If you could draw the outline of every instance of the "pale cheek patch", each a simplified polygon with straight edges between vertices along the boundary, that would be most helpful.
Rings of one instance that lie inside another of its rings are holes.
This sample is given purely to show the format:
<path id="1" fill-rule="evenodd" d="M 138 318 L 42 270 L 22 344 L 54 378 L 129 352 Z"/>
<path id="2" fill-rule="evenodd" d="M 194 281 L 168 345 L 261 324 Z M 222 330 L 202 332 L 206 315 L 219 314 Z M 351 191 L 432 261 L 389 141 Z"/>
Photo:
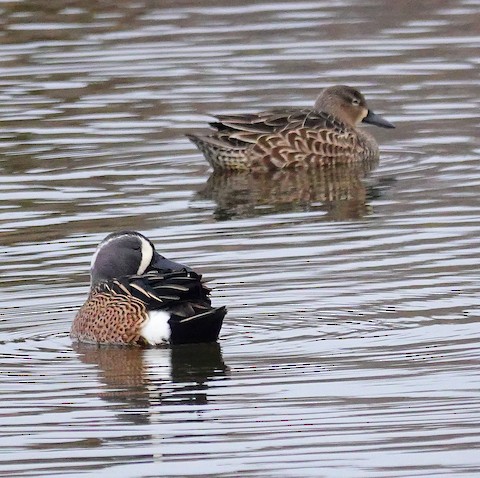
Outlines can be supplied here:
<path id="1" fill-rule="evenodd" d="M 170 318 L 170 314 L 164 311 L 150 311 L 148 314 L 148 318 L 141 328 L 140 330 L 140 334 L 146 341 L 149 345 L 156 345 L 168 343 L 171 335 L 171 330 L 168 321 Z"/>
<path id="2" fill-rule="evenodd" d="M 153 257 L 153 249 L 148 241 L 141 237 L 140 236 L 141 246 L 141 261 L 137 271 L 139 275 L 143 274 L 151 262 Z"/>

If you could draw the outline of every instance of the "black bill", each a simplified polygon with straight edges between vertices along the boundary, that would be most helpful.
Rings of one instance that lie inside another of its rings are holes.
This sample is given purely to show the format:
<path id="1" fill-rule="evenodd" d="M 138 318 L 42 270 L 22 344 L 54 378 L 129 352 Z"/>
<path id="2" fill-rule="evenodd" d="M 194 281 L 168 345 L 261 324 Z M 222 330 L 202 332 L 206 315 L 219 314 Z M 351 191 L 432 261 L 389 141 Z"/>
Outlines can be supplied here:
<path id="1" fill-rule="evenodd" d="M 362 121 L 362 122 L 374 125 L 385 128 L 395 128 L 395 126 L 391 123 L 379 115 L 374 113 L 372 110 L 368 110 L 368 114 L 367 115 Z"/>

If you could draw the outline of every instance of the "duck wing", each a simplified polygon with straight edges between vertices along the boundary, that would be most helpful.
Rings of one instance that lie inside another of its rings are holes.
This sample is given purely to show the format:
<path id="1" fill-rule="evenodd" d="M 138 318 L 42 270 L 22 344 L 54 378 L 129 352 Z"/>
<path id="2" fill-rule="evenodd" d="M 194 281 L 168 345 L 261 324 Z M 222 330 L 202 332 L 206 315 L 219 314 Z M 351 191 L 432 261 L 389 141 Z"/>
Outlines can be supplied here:
<path id="1" fill-rule="evenodd" d="M 255 144 L 259 139 L 265 135 L 281 134 L 291 130 L 306 129 L 315 129 L 342 130 L 346 127 L 332 116 L 325 113 L 309 109 L 287 108 L 289 109 L 275 109 L 253 114 L 244 114 L 220 115 L 216 116 L 217 121 L 209 123 L 216 131 L 213 136 L 233 146 L 238 147 L 242 145 Z"/>
<path id="2" fill-rule="evenodd" d="M 163 273 L 156 271 L 151 271 L 145 274 L 139 275 L 135 275 L 123 277 L 99 284 L 95 289 L 94 293 L 112 293 L 127 297 L 133 297 L 143 302 L 148 309 L 155 310 L 168 309 L 170 310 L 176 307 L 190 303 L 197 304 L 205 307 L 209 307 L 211 302 L 209 297 L 210 289 L 206 287 L 202 280 L 202 276 L 192 271 L 182 270 L 169 273 Z"/>

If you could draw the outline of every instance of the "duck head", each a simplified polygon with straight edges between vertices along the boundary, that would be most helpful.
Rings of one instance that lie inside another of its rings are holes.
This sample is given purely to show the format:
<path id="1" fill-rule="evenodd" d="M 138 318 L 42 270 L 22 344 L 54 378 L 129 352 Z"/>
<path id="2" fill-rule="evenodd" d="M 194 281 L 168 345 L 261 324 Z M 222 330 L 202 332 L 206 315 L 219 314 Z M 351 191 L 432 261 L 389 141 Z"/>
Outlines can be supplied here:
<path id="1" fill-rule="evenodd" d="M 314 106 L 315 110 L 325 112 L 332 115 L 340 120 L 350 126 L 355 126 L 362 122 L 385 128 L 395 128 L 394 125 L 381 116 L 375 113 L 369 108 L 365 99 L 362 93 L 356 89 L 345 85 L 336 85 L 323 90 L 317 99 Z"/>
<path id="2" fill-rule="evenodd" d="M 137 275 L 141 275 L 152 270 L 163 272 L 170 272 L 182 270 L 191 270 L 188 266 L 169 260 L 158 253 L 150 240 L 141 234 L 135 231 L 123 231 L 110 234 L 100 243 L 92 258 L 90 270 L 92 286 L 102 282 L 125 276 Z"/>

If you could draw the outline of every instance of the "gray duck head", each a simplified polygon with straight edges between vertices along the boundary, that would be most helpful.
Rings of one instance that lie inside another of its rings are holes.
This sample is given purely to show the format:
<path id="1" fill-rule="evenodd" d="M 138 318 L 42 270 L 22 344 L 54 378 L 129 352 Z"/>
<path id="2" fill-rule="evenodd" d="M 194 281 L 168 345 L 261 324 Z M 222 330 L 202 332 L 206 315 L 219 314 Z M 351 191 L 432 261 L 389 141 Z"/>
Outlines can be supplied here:
<path id="1" fill-rule="evenodd" d="M 169 260 L 157 253 L 153 244 L 150 240 L 141 234 L 135 231 L 120 231 L 108 235 L 98 246 L 92 258 L 90 271 L 91 275 L 91 286 L 117 278 L 134 275 L 141 275 L 152 270 L 156 270 L 162 272 L 170 272 L 184 270 L 191 270 L 189 267 Z"/>

